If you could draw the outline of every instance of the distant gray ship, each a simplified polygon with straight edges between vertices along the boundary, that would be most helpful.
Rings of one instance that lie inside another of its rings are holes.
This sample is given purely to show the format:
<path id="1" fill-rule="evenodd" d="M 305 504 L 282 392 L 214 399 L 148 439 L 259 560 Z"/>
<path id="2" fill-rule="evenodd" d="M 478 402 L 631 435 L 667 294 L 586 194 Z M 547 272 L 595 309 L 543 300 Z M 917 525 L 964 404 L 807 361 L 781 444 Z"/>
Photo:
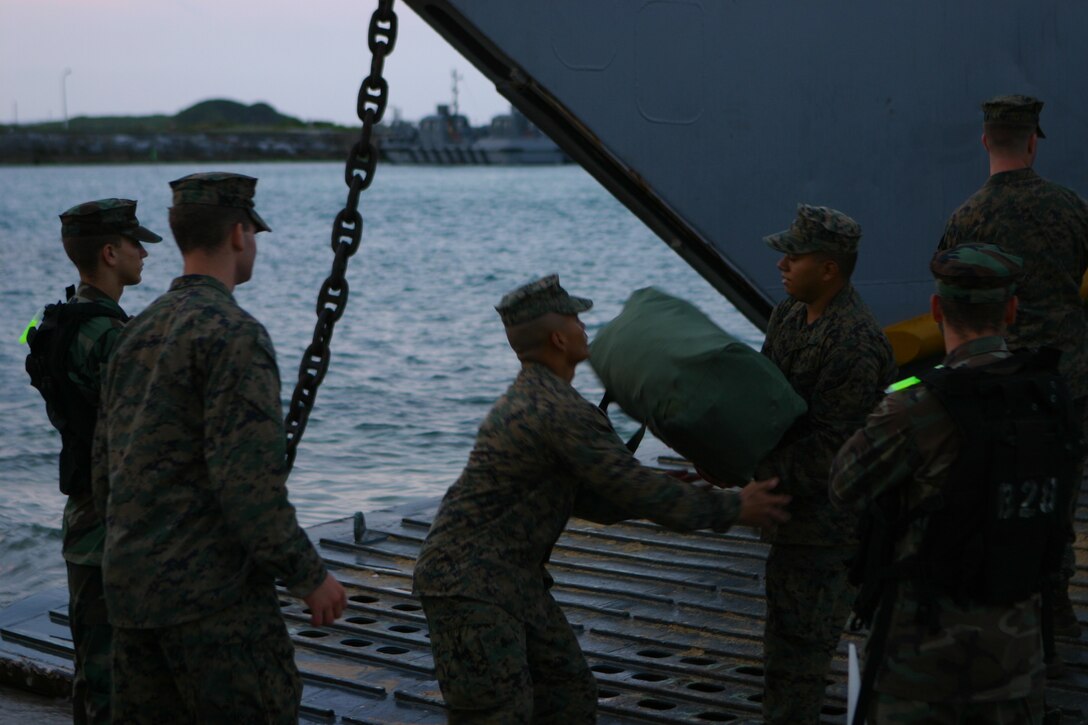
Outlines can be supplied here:
<path id="1" fill-rule="evenodd" d="M 380 150 L 382 159 L 394 164 L 477 165 L 551 165 L 571 163 L 570 158 L 519 111 L 512 108 L 510 113 L 496 116 L 487 127 L 473 128 L 467 118 L 445 104 L 437 105 L 436 113 L 425 117 L 417 126 L 405 121 L 394 121 L 381 137 Z"/>

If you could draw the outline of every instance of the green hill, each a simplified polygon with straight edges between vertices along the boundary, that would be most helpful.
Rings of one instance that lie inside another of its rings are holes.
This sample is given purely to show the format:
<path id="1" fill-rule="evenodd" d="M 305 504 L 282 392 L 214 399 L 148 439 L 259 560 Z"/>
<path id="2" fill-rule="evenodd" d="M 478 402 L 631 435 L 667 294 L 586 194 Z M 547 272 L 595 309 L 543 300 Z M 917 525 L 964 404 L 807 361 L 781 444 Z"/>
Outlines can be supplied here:
<path id="1" fill-rule="evenodd" d="M 69 119 L 69 130 L 73 132 L 92 133 L 137 133 L 185 131 L 249 131 L 288 130 L 306 128 L 308 124 L 297 118 L 281 114 L 266 102 L 248 105 L 225 99 L 214 99 L 200 102 L 174 115 L 76 117 Z M 40 124 L 23 124 L 19 128 L 46 131 L 64 131 L 64 122 L 54 121 Z M 333 124 L 323 122 L 309 125 L 325 128 L 335 128 Z"/>
<path id="2" fill-rule="evenodd" d="M 216 99 L 195 104 L 174 116 L 174 121 L 178 130 L 194 130 L 243 128 L 280 129 L 303 128 L 306 124 L 296 118 L 280 114 L 272 107 L 265 103 L 258 103 L 248 106 L 230 100 Z"/>

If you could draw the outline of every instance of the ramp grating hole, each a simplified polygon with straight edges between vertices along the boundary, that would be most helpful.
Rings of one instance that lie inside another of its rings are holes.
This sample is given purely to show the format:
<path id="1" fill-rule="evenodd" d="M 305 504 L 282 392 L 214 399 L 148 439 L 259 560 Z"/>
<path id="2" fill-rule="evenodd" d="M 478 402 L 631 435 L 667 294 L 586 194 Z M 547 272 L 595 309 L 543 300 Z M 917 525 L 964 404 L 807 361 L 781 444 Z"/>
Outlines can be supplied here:
<path id="1" fill-rule="evenodd" d="M 358 624 L 363 625 L 372 624 L 376 623 L 376 619 L 366 617 L 358 616 L 352 616 L 354 617 L 349 617 L 344 621 L 354 624 Z"/>
<path id="2" fill-rule="evenodd" d="M 304 630 L 297 632 L 298 636 L 310 638 L 319 638 L 328 636 L 328 633 L 320 631 L 314 630 Z"/>
<path id="3" fill-rule="evenodd" d="M 407 653 L 409 650 L 405 648 L 393 646 L 384 646 L 377 649 L 377 651 L 385 654 L 396 655 Z"/>
<path id="4" fill-rule="evenodd" d="M 353 647 L 365 647 L 370 646 L 372 642 L 356 638 L 350 638 L 348 639 L 341 640 L 341 644 L 346 646 Z"/>
<path id="5" fill-rule="evenodd" d="M 421 606 L 414 604 L 395 604 L 392 608 L 396 610 L 403 611 L 421 611 Z"/>
<path id="6" fill-rule="evenodd" d="M 681 662 L 688 664 L 700 666 L 709 666 L 717 663 L 717 661 L 709 658 L 691 656 L 693 657 L 685 657 L 681 658 Z"/>
<path id="7" fill-rule="evenodd" d="M 659 700 L 649 699 L 639 701 L 638 705 L 644 708 L 662 711 L 667 710 L 671 710 L 677 706 L 673 703 Z"/>
<path id="8" fill-rule="evenodd" d="M 400 633 L 412 633 L 419 632 L 421 628 L 407 625 L 395 625 L 389 627 L 389 630 Z"/>
<path id="9" fill-rule="evenodd" d="M 650 682 L 660 682 L 669 679 L 665 676 L 652 673 L 637 673 L 632 676 L 633 679 Z"/>
<path id="10" fill-rule="evenodd" d="M 376 597 L 368 595 L 353 595 L 348 598 L 351 602 L 364 603 L 374 603 L 380 600 Z"/>
<path id="11" fill-rule="evenodd" d="M 614 698 L 620 694 L 617 691 L 602 689 L 598 689 L 598 700 Z"/>
<path id="12" fill-rule="evenodd" d="M 764 673 L 763 668 L 756 666 L 741 666 L 736 668 L 735 672 L 742 674 L 758 677 L 763 677 Z"/>
<path id="13" fill-rule="evenodd" d="M 687 689 L 705 693 L 717 693 L 726 690 L 723 686 L 702 682 L 692 682 L 687 685 Z"/>
<path id="14" fill-rule="evenodd" d="M 672 653 L 659 650 L 648 649 L 637 652 L 639 656 L 658 659 L 672 657 Z"/>
<path id="15" fill-rule="evenodd" d="M 616 666 L 604 664 L 599 664 L 590 667 L 591 671 L 603 674 L 615 674 L 623 672 L 625 669 Z"/>

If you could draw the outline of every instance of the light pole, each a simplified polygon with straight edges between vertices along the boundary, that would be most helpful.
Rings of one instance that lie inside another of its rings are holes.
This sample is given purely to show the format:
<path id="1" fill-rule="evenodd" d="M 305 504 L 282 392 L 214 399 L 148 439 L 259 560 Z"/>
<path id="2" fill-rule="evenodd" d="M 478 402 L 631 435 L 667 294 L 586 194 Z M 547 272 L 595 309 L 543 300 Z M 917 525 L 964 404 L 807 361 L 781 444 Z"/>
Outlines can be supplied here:
<path id="1" fill-rule="evenodd" d="M 67 131 L 69 127 L 67 104 L 66 81 L 67 77 L 72 74 L 71 68 L 65 68 L 61 77 L 62 101 L 62 108 L 65 130 Z"/>

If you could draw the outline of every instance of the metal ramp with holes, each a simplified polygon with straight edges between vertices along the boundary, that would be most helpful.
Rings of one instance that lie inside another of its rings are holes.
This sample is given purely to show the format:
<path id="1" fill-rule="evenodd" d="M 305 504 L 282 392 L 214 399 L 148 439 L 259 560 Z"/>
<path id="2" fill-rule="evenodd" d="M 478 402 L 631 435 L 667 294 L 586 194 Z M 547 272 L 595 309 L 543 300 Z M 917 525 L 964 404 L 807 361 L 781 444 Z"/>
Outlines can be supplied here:
<path id="1" fill-rule="evenodd" d="M 552 553 L 550 570 L 557 583 L 553 593 L 565 610 L 599 682 L 601 723 L 753 723 L 759 720 L 762 673 L 761 635 L 764 613 L 761 579 L 767 548 L 744 528 L 723 536 L 709 533 L 675 534 L 643 521 L 605 527 L 574 519 Z M 284 594 L 281 601 L 305 684 L 302 721 L 334 723 L 440 723 L 446 721 L 440 692 L 434 677 L 426 624 L 420 605 L 410 594 L 414 560 L 437 507 L 437 500 L 368 515 L 369 528 L 358 537 L 351 517 L 310 528 L 309 532 L 328 564 L 349 591 L 349 608 L 340 623 L 319 629 L 309 625 L 305 604 Z M 11 685 L 13 671 L 25 687 L 61 691 L 70 675 L 70 646 L 64 592 L 52 592 L 22 601 L 0 613 L 0 678 Z M 1077 711 L 1088 711 L 1088 637 L 1080 642 L 1059 639 L 1059 649 L 1068 665 L 1064 679 L 1052 682 L 1047 697 L 1078 722 Z M 1088 498 L 1082 493 L 1082 510 L 1078 518 L 1078 571 L 1072 595 L 1083 623 L 1088 612 Z M 822 722 L 843 723 L 845 712 L 845 642 L 861 640 L 847 637 L 834 664 Z"/>

